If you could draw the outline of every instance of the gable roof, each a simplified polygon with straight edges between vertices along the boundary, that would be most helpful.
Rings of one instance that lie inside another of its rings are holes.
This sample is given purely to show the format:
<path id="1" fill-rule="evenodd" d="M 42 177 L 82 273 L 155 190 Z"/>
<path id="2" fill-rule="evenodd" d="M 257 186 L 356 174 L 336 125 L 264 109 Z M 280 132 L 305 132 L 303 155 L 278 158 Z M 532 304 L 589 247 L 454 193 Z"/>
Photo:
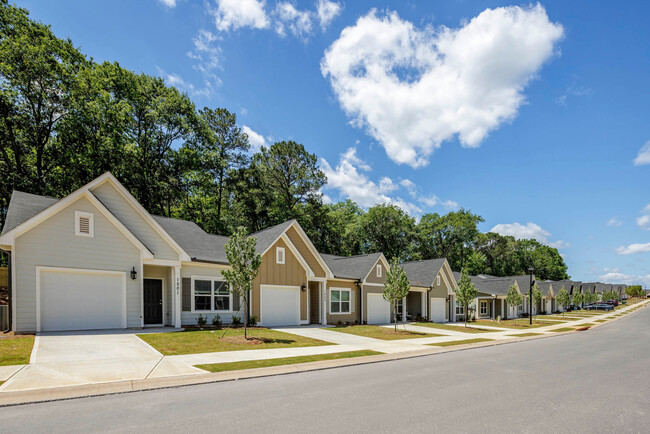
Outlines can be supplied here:
<path id="1" fill-rule="evenodd" d="M 506 296 L 510 288 L 514 283 L 514 280 L 511 278 L 486 278 L 478 276 L 472 276 L 471 279 L 478 292 L 485 294 L 494 295 L 501 295 Z"/>
<path id="2" fill-rule="evenodd" d="M 263 255 L 277 240 L 289 227 L 296 223 L 296 219 L 292 219 L 279 224 L 251 234 L 249 235 L 256 238 L 256 253 Z"/>
<path id="3" fill-rule="evenodd" d="M 541 292 L 543 297 L 545 297 L 549 296 L 552 282 L 550 281 L 537 281 L 537 283 L 538 287 Z"/>
<path id="4" fill-rule="evenodd" d="M 321 256 L 335 277 L 339 278 L 361 280 L 365 279 L 382 255 L 382 252 L 369 254 L 359 255 L 349 257 L 325 254 L 321 254 Z"/>
<path id="5" fill-rule="evenodd" d="M 7 213 L 2 231 L 2 235 L 6 233 L 59 201 L 59 199 L 22 192 L 14 190 L 11 197 Z"/>
<path id="6" fill-rule="evenodd" d="M 434 283 L 438 274 L 442 268 L 446 260 L 445 258 L 441 258 L 437 259 L 433 259 L 416 261 L 405 262 L 401 264 L 402 267 L 406 273 L 411 285 L 428 287 Z"/>
<path id="7" fill-rule="evenodd" d="M 181 247 L 190 256 L 192 261 L 209 262 L 224 264 L 228 264 L 225 252 L 225 245 L 230 237 L 209 234 L 202 229 L 195 223 L 190 221 L 153 215 L 153 217 L 158 223 Z"/>

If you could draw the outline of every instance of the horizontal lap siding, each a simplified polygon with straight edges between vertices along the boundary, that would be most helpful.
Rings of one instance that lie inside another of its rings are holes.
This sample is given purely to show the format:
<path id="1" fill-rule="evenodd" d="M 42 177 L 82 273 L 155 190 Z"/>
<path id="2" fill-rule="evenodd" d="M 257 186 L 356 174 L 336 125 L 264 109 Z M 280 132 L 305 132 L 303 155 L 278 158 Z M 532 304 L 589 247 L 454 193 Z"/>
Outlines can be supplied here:
<path id="1" fill-rule="evenodd" d="M 355 321 L 359 321 L 360 317 L 359 312 L 359 290 L 355 282 L 337 281 L 331 281 L 327 283 L 327 293 L 326 291 L 327 302 L 326 306 L 327 312 L 327 324 L 337 324 L 339 321 L 344 324 L 348 322 L 353 323 Z M 351 297 L 351 312 L 348 314 L 330 313 L 330 294 L 331 288 L 342 288 L 351 290 L 350 299 Z"/>
<path id="2" fill-rule="evenodd" d="M 253 282 L 252 297 L 252 313 L 260 320 L 260 285 L 297 286 L 307 285 L 307 277 L 306 272 L 302 266 L 284 242 L 283 240 L 278 240 L 267 252 L 262 259 L 262 264 L 258 275 Z M 308 291 L 300 293 L 300 321 L 308 321 Z M 285 264 L 276 264 L 275 257 L 276 247 L 285 247 Z"/>
<path id="3" fill-rule="evenodd" d="M 181 270 L 181 277 L 184 279 L 190 279 L 194 276 L 214 277 L 218 280 L 224 280 L 221 271 L 230 267 L 218 264 L 202 264 L 200 265 L 182 265 Z M 214 317 L 218 314 L 223 323 L 231 323 L 233 314 L 238 314 L 237 312 L 231 310 L 230 312 L 210 313 L 211 312 L 199 313 L 193 313 L 190 311 L 181 311 L 181 321 L 182 325 L 196 325 L 196 318 L 201 314 L 205 317 L 207 317 L 208 324 L 211 324 Z M 243 323 L 243 306 L 239 314 Z M 234 294 L 233 297 L 233 304 L 235 304 L 234 299 Z"/>
<path id="4" fill-rule="evenodd" d="M 115 188 L 110 182 L 105 182 L 92 191 L 107 208 L 135 235 L 149 248 L 157 259 L 179 260 L 179 256 L 176 252 L 153 228 L 119 192 Z"/>
<path id="5" fill-rule="evenodd" d="M 141 300 L 140 279 L 132 280 L 129 272 L 134 266 L 139 276 L 142 276 L 139 250 L 85 198 L 81 198 L 45 221 L 16 239 L 16 250 L 14 258 L 16 262 L 16 331 L 36 331 L 36 266 L 44 266 L 101 270 L 122 271 L 127 273 L 127 327 L 141 327 Z M 94 238 L 75 236 L 75 210 L 94 214 Z"/>

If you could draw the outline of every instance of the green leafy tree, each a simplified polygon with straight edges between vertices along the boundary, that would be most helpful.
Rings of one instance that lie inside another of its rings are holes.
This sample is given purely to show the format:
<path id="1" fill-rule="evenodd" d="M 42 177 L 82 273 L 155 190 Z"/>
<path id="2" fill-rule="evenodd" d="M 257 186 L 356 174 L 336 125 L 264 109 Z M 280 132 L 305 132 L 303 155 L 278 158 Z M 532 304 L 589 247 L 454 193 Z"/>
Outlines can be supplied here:
<path id="1" fill-rule="evenodd" d="M 536 311 L 536 307 L 540 305 L 542 294 L 537 284 L 538 283 L 535 283 L 532 288 L 532 299 L 534 308 L 530 313 L 533 317 L 534 319 L 534 312 Z"/>
<path id="2" fill-rule="evenodd" d="M 404 299 L 408 295 L 410 288 L 410 283 L 404 270 L 400 264 L 400 260 L 396 257 L 394 257 L 390 264 L 390 266 L 386 273 L 386 276 L 383 293 L 383 298 L 392 304 L 394 311 L 395 331 L 397 331 L 397 321 L 398 323 L 397 307 L 398 303 Z"/>
<path id="3" fill-rule="evenodd" d="M 587 305 L 591 304 L 595 302 L 597 298 L 597 294 L 594 292 L 590 291 L 586 291 L 583 295 L 583 302 Z"/>
<path id="4" fill-rule="evenodd" d="M 486 270 L 486 256 L 482 252 L 478 251 L 473 251 L 467 256 L 465 268 L 470 275 L 484 274 Z"/>
<path id="5" fill-rule="evenodd" d="M 370 208 L 367 213 L 363 214 L 360 218 L 357 235 L 360 239 L 362 253 L 381 252 L 388 257 L 397 257 L 403 260 L 413 259 L 413 244 L 415 225 L 415 220 L 400 208 L 392 204 L 382 204 Z"/>
<path id="6" fill-rule="evenodd" d="M 626 292 L 629 297 L 644 297 L 645 295 L 645 291 L 643 290 L 641 285 L 631 285 L 633 286 L 629 286 L 626 288 Z"/>
<path id="7" fill-rule="evenodd" d="M 464 320 L 465 326 L 466 328 L 469 316 L 469 306 L 475 299 L 477 295 L 477 291 L 474 285 L 471 280 L 471 278 L 467 272 L 464 269 L 461 273 L 461 277 L 458 282 L 458 287 L 456 290 L 456 295 L 457 301 L 464 309 Z"/>
<path id="8" fill-rule="evenodd" d="M 256 253 L 256 238 L 247 236 L 246 228 L 240 227 L 236 231 L 230 238 L 225 247 L 226 255 L 231 268 L 222 271 L 223 278 L 229 285 L 231 292 L 236 296 L 243 298 L 244 302 L 244 336 L 247 340 L 247 334 L 248 318 L 249 314 L 247 305 L 253 280 L 257 277 L 262 260 L 261 255 Z"/>
<path id="9" fill-rule="evenodd" d="M 515 284 L 510 286 L 506 296 L 506 302 L 508 306 L 513 306 L 515 309 L 515 314 L 513 319 L 516 325 L 517 312 L 518 306 L 522 304 L 523 299 Z"/>
<path id="10" fill-rule="evenodd" d="M 563 307 L 563 315 L 568 309 L 571 303 L 571 299 L 570 295 L 563 285 L 562 287 L 558 294 L 556 298 L 559 305 Z"/>
<path id="11" fill-rule="evenodd" d="M 582 294 L 578 292 L 575 292 L 573 295 L 572 300 L 572 304 L 576 307 L 580 308 L 580 307 L 584 300 L 584 298 Z"/>

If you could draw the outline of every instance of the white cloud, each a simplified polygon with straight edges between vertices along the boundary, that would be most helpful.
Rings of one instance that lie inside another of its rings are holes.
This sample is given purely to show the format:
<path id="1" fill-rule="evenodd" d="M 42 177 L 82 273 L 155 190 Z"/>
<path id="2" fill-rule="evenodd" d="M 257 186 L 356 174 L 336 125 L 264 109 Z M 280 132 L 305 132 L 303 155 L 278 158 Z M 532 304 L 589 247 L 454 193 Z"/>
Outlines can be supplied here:
<path id="1" fill-rule="evenodd" d="M 220 40 L 220 37 L 204 29 L 200 29 L 196 36 L 192 40 L 194 46 L 193 50 L 187 52 L 187 56 L 195 61 L 193 68 L 201 73 L 203 78 L 203 86 L 199 89 L 194 90 L 194 94 L 206 96 L 213 94 L 216 87 L 221 86 L 221 81 L 217 76 L 216 71 L 220 66 L 220 62 L 221 48 L 214 43 Z"/>
<path id="2" fill-rule="evenodd" d="M 616 218 L 611 218 L 607 223 L 608 226 L 616 227 L 620 227 L 622 224 L 622 222 Z"/>
<path id="3" fill-rule="evenodd" d="M 607 283 L 619 284 L 636 285 L 642 285 L 645 287 L 650 286 L 650 275 L 643 275 L 645 276 L 625 274 L 617 271 L 615 272 L 608 272 L 598 277 L 598 280 Z"/>
<path id="4" fill-rule="evenodd" d="M 490 232 L 498 233 L 505 236 L 512 236 L 518 239 L 535 239 L 540 242 L 547 242 L 548 238 L 551 234 L 543 229 L 537 224 L 530 222 L 524 225 L 517 222 L 510 224 L 499 224 L 490 229 Z"/>
<path id="5" fill-rule="evenodd" d="M 248 136 L 249 142 L 251 146 L 251 152 L 258 152 L 262 146 L 266 146 L 266 142 L 264 136 L 256 132 L 246 125 L 242 125 L 242 131 Z"/>
<path id="6" fill-rule="evenodd" d="M 637 166 L 641 165 L 650 164 L 650 141 L 648 141 L 642 147 L 639 151 L 637 156 L 634 160 L 634 165 Z"/>
<path id="7" fill-rule="evenodd" d="M 561 240 L 556 240 L 558 241 L 550 242 L 549 241 L 548 246 L 558 249 L 562 249 L 567 248 L 571 246 L 571 244 L 565 241 Z"/>
<path id="8" fill-rule="evenodd" d="M 641 229 L 646 230 L 650 230 L 650 204 L 649 204 L 641 211 L 643 215 L 636 219 L 637 224 Z"/>
<path id="9" fill-rule="evenodd" d="M 158 2 L 169 8 L 174 8 L 176 5 L 176 0 L 158 0 Z"/>
<path id="10" fill-rule="evenodd" d="M 306 41 L 312 31 L 312 22 L 311 13 L 308 11 L 297 10 L 293 4 L 286 2 L 281 2 L 276 5 L 274 14 L 277 18 L 275 24 L 275 29 L 278 34 L 283 37 L 286 36 L 287 29 L 294 35 Z"/>
<path id="11" fill-rule="evenodd" d="M 368 208 L 377 204 L 390 203 L 397 205 L 409 214 L 416 216 L 421 214 L 424 210 L 417 203 L 430 207 L 441 205 L 447 209 L 453 209 L 458 207 L 458 203 L 449 200 L 442 202 L 436 195 L 426 196 L 420 196 L 417 191 L 417 185 L 408 179 L 403 179 L 397 182 L 386 176 L 381 177 L 379 182 L 372 181 L 366 173 L 371 171 L 371 167 L 367 163 L 357 156 L 356 148 L 352 147 L 341 154 L 338 164 L 333 168 L 325 159 L 321 159 L 321 167 L 327 178 L 325 189 L 337 190 L 340 195 L 356 202 L 362 207 Z M 401 191 L 407 193 L 414 201 L 409 201 L 398 195 Z"/>
<path id="12" fill-rule="evenodd" d="M 248 27 L 260 29 L 268 28 L 270 24 L 268 17 L 265 11 L 265 0 L 216 0 L 216 9 L 209 8 L 210 13 L 214 16 L 216 28 L 221 31 L 228 31 L 231 29 L 235 30 L 242 27 Z"/>
<path id="13" fill-rule="evenodd" d="M 642 253 L 646 252 L 650 252 L 650 243 L 645 243 L 643 244 L 639 243 L 635 243 L 627 246 L 622 246 L 617 248 L 616 251 L 619 255 L 628 255 Z"/>
<path id="14" fill-rule="evenodd" d="M 503 122 L 513 119 L 524 100 L 523 89 L 555 52 L 555 45 L 563 36 L 563 26 L 550 22 L 544 8 L 539 4 L 528 8 L 514 7 L 487 9 L 458 29 L 443 27 L 418 29 L 411 22 L 401 19 L 396 12 L 380 14 L 375 10 L 360 18 L 355 25 L 345 28 L 338 39 L 327 49 L 321 62 L 321 73 L 327 77 L 343 109 L 356 126 L 365 128 L 370 135 L 380 142 L 392 160 L 416 167 L 425 165 L 431 153 L 445 141 L 457 136 L 463 146 L 475 147 Z"/>
<path id="15" fill-rule="evenodd" d="M 458 202 L 450 200 L 445 200 L 447 201 L 442 202 L 443 207 L 448 210 L 457 210 L 460 206 Z"/>
<path id="16" fill-rule="evenodd" d="M 317 13 L 320 26 L 323 31 L 331 24 L 332 20 L 338 16 L 342 11 L 342 5 L 337 2 L 326 0 L 319 0 L 317 6 Z"/>

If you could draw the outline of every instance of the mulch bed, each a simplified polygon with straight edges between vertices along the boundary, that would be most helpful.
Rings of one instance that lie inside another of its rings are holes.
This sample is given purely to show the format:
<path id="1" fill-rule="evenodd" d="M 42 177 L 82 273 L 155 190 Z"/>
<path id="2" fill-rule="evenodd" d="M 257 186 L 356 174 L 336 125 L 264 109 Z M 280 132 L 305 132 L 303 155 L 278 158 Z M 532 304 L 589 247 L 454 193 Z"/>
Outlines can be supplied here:
<path id="1" fill-rule="evenodd" d="M 407 335 L 409 336 L 415 334 L 419 334 L 414 332 L 398 330 L 397 332 L 393 329 L 384 328 L 381 332 L 383 333 L 381 334 L 398 335 Z"/>
<path id="2" fill-rule="evenodd" d="M 226 336 L 219 339 L 220 341 L 231 344 L 261 345 L 270 341 L 270 339 L 254 337 L 250 337 L 247 339 L 244 338 L 244 336 Z"/>
<path id="3" fill-rule="evenodd" d="M 28 334 L 16 334 L 13 332 L 8 332 L 4 333 L 0 332 L 0 340 L 14 340 L 23 339 L 27 338 L 34 337 L 34 335 Z"/>

